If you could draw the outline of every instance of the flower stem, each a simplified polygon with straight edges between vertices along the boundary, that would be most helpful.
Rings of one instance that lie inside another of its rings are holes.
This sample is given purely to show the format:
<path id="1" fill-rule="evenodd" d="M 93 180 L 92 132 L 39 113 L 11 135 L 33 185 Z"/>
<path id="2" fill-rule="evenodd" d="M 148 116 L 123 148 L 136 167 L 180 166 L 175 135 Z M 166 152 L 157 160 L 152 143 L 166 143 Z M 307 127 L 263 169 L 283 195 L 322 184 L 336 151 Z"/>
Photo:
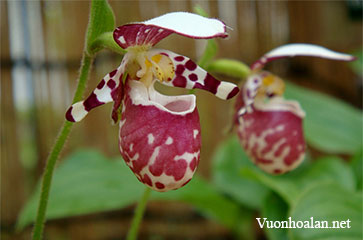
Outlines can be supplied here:
<path id="1" fill-rule="evenodd" d="M 136 240 L 137 238 L 139 226 L 143 217 L 146 205 L 151 192 L 151 189 L 147 187 L 146 187 L 142 197 L 139 202 L 134 214 L 132 221 L 131 226 L 128 233 L 126 240 Z"/>
<path id="2" fill-rule="evenodd" d="M 46 165 L 42 179 L 41 191 L 41 195 L 39 200 L 37 214 L 33 230 L 32 240 L 38 240 L 42 239 L 42 235 L 43 231 L 47 206 L 49 195 L 52 179 L 53 174 L 56 162 L 62 150 L 66 140 L 72 128 L 73 123 L 65 120 L 59 134 L 57 139 L 48 157 Z M 89 74 L 92 63 L 93 57 L 89 56 L 85 53 L 83 55 L 79 78 L 77 87 L 76 92 L 73 99 L 73 102 L 79 101 L 81 99 L 86 86 L 86 84 Z"/>

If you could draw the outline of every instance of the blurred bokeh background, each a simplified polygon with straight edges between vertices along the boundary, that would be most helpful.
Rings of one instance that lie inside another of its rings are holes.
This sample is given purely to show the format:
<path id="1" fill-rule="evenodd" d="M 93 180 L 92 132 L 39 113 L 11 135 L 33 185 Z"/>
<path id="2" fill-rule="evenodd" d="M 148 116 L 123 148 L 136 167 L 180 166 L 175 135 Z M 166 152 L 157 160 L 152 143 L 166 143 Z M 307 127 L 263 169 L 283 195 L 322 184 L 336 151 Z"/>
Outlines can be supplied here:
<path id="1" fill-rule="evenodd" d="M 31 226 L 18 233 L 13 233 L 19 212 L 33 191 L 44 168 L 46 159 L 64 119 L 64 113 L 71 103 L 75 89 L 82 52 L 90 5 L 89 1 L 13 1 L 0 1 L 1 21 L 1 236 L 5 239 L 29 239 Z M 196 0 L 182 1 L 136 1 L 110 1 L 116 17 L 116 26 L 130 22 L 146 20 L 173 11 L 193 11 L 194 6 L 199 5 L 212 17 L 219 18 L 232 28 L 227 39 L 218 39 L 219 51 L 217 57 L 237 59 L 250 64 L 271 49 L 283 44 L 300 42 L 318 44 L 336 51 L 362 54 L 362 1 L 357 0 L 327 1 L 200 1 Z M 277 61 L 268 65 L 267 69 L 284 78 L 306 87 L 329 94 L 359 109 L 362 107 L 362 75 L 348 63 L 310 58 L 297 58 Z M 201 216 L 191 206 L 178 202 L 151 202 L 141 233 L 141 239 L 234 239 L 234 235 L 222 225 Z M 46 229 L 47 239 L 115 239 L 125 234 L 129 224 L 134 205 L 126 209 L 57 220 L 49 222 Z M 206 179 L 210 178 L 211 160 L 216 148 L 227 135 L 233 101 L 221 101 L 210 94 L 196 90 L 202 129 L 202 154 L 198 174 Z M 113 157 L 118 155 L 118 126 L 111 126 L 110 115 L 111 105 L 94 110 L 84 121 L 74 126 L 61 158 L 80 148 L 93 148 L 102 151 L 106 156 Z M 156 46 L 188 56 L 196 61 L 203 52 L 206 41 L 189 39 L 179 36 L 170 36 Z M 104 75 L 117 67 L 121 59 L 120 55 L 104 50 L 96 56 L 86 94 L 90 92 Z M 165 88 L 160 89 L 169 94 L 187 93 L 183 90 Z M 218 78 L 238 83 L 240 79 L 227 78 L 217 74 Z M 312 155 L 324 154 L 318 150 L 311 148 Z M 264 240 L 263 233 L 259 232 L 256 236 Z"/>

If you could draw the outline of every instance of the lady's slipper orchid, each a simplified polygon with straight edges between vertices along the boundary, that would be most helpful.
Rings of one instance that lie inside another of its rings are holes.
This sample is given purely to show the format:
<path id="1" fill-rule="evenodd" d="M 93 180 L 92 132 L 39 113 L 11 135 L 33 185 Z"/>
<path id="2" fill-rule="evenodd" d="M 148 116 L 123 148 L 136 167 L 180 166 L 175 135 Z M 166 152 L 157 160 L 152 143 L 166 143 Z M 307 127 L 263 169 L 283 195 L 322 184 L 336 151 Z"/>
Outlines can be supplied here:
<path id="1" fill-rule="evenodd" d="M 66 114 L 66 119 L 73 122 L 81 121 L 90 110 L 100 105 L 114 101 L 112 117 L 115 123 L 119 120 L 119 113 L 122 109 L 120 124 L 119 145 L 120 151 L 126 163 L 140 181 L 157 191 L 166 191 L 179 188 L 189 182 L 196 170 L 200 156 L 201 139 L 199 117 L 196 105 L 196 99 L 194 95 L 175 96 L 166 96 L 155 91 L 154 84 L 156 80 L 165 85 L 191 89 L 198 88 L 206 90 L 214 94 L 221 99 L 228 99 L 236 95 L 239 91 L 238 87 L 231 83 L 218 81 L 187 57 L 166 50 L 152 49 L 154 45 L 164 38 L 173 33 L 196 39 L 205 39 L 227 36 L 225 25 L 221 21 L 183 12 L 176 12 L 167 14 L 144 22 L 127 24 L 119 27 L 113 32 L 114 40 L 127 51 L 119 67 L 104 77 L 97 87 L 86 100 L 73 104 Z"/>
<path id="2" fill-rule="evenodd" d="M 251 68 L 252 73 L 247 79 L 237 100 L 236 106 L 237 114 L 238 134 L 241 144 L 253 162 L 264 171 L 273 174 L 281 174 L 293 170 L 303 161 L 305 154 L 305 144 L 302 121 L 305 115 L 298 102 L 294 101 L 288 101 L 283 98 L 284 87 L 284 83 L 281 79 L 266 71 L 261 70 L 265 64 L 273 60 L 287 57 L 300 56 L 311 56 L 346 61 L 351 61 L 355 58 L 349 55 L 335 52 L 319 46 L 308 44 L 289 44 L 277 48 L 269 52 L 253 64 Z"/>

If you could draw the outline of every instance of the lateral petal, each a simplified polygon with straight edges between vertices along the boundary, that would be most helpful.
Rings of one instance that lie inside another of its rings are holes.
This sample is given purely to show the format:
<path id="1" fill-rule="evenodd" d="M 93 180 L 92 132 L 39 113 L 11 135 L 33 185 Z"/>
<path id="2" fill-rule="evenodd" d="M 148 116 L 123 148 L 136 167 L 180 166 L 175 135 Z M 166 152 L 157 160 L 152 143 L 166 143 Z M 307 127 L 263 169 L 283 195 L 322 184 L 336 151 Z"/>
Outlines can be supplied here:
<path id="1" fill-rule="evenodd" d="M 117 28 L 114 32 L 114 39 L 121 47 L 125 49 L 132 46 L 137 46 L 146 45 L 153 46 L 161 40 L 171 34 L 174 33 L 191 38 L 200 39 L 207 39 L 217 37 L 227 37 L 226 28 L 225 24 L 221 21 L 216 19 L 208 18 L 196 14 L 185 12 L 172 12 L 143 22 L 126 24 Z"/>
<path id="2" fill-rule="evenodd" d="M 122 79 L 125 69 L 127 62 L 127 54 L 126 54 L 119 67 L 106 75 L 99 83 L 96 88 L 87 98 L 87 99 L 73 104 L 67 111 L 65 116 L 68 121 L 74 122 L 78 122 L 82 120 L 88 113 L 90 111 L 94 108 L 109 102 L 115 102 L 115 105 L 119 105 L 121 101 L 120 97 L 121 97 L 123 89 Z M 114 114 L 111 115 L 115 122 Z"/>
<path id="3" fill-rule="evenodd" d="M 251 66 L 251 70 L 262 68 L 267 63 L 274 60 L 289 57 L 302 56 L 306 56 L 317 57 L 335 60 L 346 61 L 352 61 L 356 59 L 354 56 L 347 54 L 336 52 L 321 46 L 310 44 L 304 44 L 299 43 L 295 44 L 289 44 L 278 47 L 270 51 L 263 56 Z"/>
<path id="4" fill-rule="evenodd" d="M 239 88 L 235 84 L 228 82 L 220 81 L 216 79 L 206 71 L 202 68 L 197 65 L 197 64 L 187 57 L 183 56 L 167 50 L 153 49 L 148 52 L 150 57 L 160 54 L 169 57 L 174 65 L 174 76 L 171 80 L 167 81 L 160 82 L 168 86 L 179 87 L 189 89 L 196 89 L 196 88 L 205 90 L 217 96 L 217 97 L 225 100 L 233 97 L 239 92 Z"/>

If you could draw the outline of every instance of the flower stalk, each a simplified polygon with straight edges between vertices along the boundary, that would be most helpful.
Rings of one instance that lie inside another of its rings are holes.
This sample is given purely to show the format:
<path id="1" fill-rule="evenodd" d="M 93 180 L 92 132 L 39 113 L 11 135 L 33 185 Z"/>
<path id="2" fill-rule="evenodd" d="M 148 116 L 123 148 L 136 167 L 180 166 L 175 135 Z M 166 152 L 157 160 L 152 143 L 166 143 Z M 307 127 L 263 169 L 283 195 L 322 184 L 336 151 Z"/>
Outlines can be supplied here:
<path id="1" fill-rule="evenodd" d="M 141 221 L 142 221 L 146 206 L 147 203 L 151 192 L 151 189 L 148 187 L 146 187 L 142 197 L 139 202 L 135 211 L 132 221 L 131 226 L 128 233 L 126 240 L 135 240 L 137 239 L 138 231 Z"/>
<path id="2" fill-rule="evenodd" d="M 120 51 L 113 46 L 109 41 L 110 35 L 108 32 L 114 28 L 114 14 L 107 0 L 93 0 L 91 4 L 89 21 L 86 33 L 85 48 L 83 53 L 81 66 L 80 68 L 78 82 L 75 94 L 73 98 L 73 103 L 81 100 L 85 89 L 94 57 L 98 51 L 106 47 L 116 52 Z M 43 232 L 48 201 L 52 180 L 54 170 L 56 162 L 64 146 L 66 140 L 72 128 L 73 123 L 65 120 L 60 131 L 57 139 L 48 157 L 41 184 L 41 193 L 38 206 L 37 214 L 33 230 L 32 237 L 33 240 L 37 240 L 42 239 Z M 92 46 L 92 52 L 90 50 Z"/>
<path id="3" fill-rule="evenodd" d="M 72 128 L 73 123 L 68 121 L 64 121 L 64 122 L 57 139 L 48 157 L 44 173 L 42 178 L 41 193 L 38 206 L 37 214 L 33 230 L 32 239 L 34 240 L 38 240 L 42 239 L 43 232 L 46 213 L 49 195 L 53 174 L 56 162 L 64 146 L 66 140 Z M 81 99 L 84 92 L 93 60 L 93 56 L 90 56 L 84 52 L 80 69 L 80 73 L 77 88 L 73 100 L 73 102 L 79 101 Z"/>

